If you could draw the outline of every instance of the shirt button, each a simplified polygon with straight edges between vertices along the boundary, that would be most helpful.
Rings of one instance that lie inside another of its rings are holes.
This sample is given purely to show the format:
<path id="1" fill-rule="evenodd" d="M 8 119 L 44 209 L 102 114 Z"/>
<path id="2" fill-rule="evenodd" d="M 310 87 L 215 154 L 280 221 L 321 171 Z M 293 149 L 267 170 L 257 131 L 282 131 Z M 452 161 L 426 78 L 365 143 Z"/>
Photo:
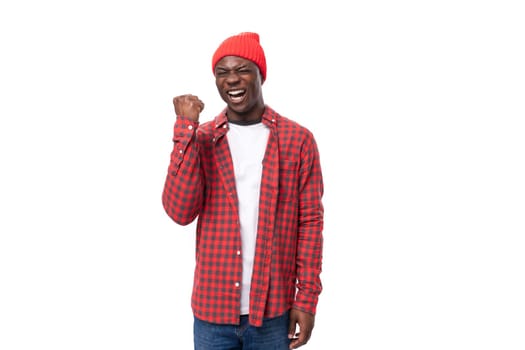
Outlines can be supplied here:
<path id="1" fill-rule="evenodd" d="M 227 125 L 225 124 L 224 123 L 223 128 L 227 128 Z"/>
<path id="2" fill-rule="evenodd" d="M 183 150 L 179 150 L 179 153 L 182 154 L 183 152 Z"/>
<path id="3" fill-rule="evenodd" d="M 188 125 L 188 129 L 191 130 L 193 129 L 193 126 L 192 125 Z"/>
<path id="4" fill-rule="evenodd" d="M 237 250 L 236 254 L 239 255 L 241 254 L 241 251 L 239 250 Z"/>
<path id="5" fill-rule="evenodd" d="M 240 284 L 238 283 L 240 282 L 236 282 L 235 284 L 235 288 L 236 286 L 238 288 Z"/>

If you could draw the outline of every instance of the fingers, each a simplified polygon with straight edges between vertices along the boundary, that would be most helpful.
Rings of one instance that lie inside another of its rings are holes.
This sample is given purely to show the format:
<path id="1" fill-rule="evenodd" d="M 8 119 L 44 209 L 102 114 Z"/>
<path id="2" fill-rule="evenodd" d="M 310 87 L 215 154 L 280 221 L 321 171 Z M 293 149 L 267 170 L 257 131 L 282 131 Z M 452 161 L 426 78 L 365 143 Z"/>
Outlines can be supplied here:
<path id="1" fill-rule="evenodd" d="M 185 94 L 187 95 L 182 95 L 174 97 L 173 99 L 173 103 L 174 105 L 179 104 L 183 104 L 188 105 L 200 107 L 199 108 L 201 112 L 204 108 L 204 104 L 197 96 L 190 94 Z"/>
<path id="2" fill-rule="evenodd" d="M 303 345 L 305 345 L 309 340 L 311 335 L 310 331 L 307 335 L 306 332 L 297 332 L 294 337 L 291 338 L 290 347 L 288 348 L 292 349 L 296 349 Z"/>
<path id="3" fill-rule="evenodd" d="M 305 344 L 309 341 L 311 336 L 315 321 L 315 316 L 313 315 L 296 309 L 292 309 L 290 313 L 290 321 L 288 329 L 288 336 L 290 340 L 291 338 L 289 349 L 296 349 Z M 299 332 L 296 333 L 297 326 L 299 328 Z"/>
<path id="4" fill-rule="evenodd" d="M 200 114 L 204 108 L 204 104 L 197 96 L 190 94 L 183 95 L 177 96 L 173 98 L 173 104 L 175 109 L 176 115 L 184 116 L 189 118 L 193 120 L 198 120 Z"/>

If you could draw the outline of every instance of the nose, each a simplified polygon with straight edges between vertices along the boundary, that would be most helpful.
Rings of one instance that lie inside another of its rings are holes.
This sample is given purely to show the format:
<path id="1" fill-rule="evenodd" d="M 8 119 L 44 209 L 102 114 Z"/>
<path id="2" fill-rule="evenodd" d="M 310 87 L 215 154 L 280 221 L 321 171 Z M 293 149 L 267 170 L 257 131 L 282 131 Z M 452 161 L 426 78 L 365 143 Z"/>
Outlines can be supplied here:
<path id="1" fill-rule="evenodd" d="M 234 71 L 230 71 L 227 75 L 225 80 L 229 85 L 237 83 L 240 79 L 239 75 L 238 73 Z"/>

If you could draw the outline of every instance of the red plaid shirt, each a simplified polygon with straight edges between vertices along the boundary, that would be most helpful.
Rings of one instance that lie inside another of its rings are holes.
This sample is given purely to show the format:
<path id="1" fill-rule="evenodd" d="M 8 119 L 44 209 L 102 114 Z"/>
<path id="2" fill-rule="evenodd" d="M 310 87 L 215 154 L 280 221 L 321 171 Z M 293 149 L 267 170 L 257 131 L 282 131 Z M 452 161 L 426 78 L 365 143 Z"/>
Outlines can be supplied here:
<path id="1" fill-rule="evenodd" d="M 319 295 L 322 289 L 320 277 L 322 262 L 323 236 L 323 182 L 318 149 L 313 134 L 297 123 L 278 114 L 267 105 L 261 121 L 271 129 L 263 162 L 256 247 L 250 294 L 250 323 L 255 326 L 262 325 L 263 318 L 279 316 L 292 307 L 315 314 Z M 174 128 L 174 144 L 162 197 L 162 202 L 167 213 L 177 224 L 186 225 L 198 217 L 196 240 L 196 262 L 191 306 L 196 317 L 205 321 L 222 324 L 238 324 L 239 320 L 242 270 L 241 239 L 234 171 L 227 140 L 228 122 L 224 111 L 212 121 L 200 124 L 178 115 Z"/>

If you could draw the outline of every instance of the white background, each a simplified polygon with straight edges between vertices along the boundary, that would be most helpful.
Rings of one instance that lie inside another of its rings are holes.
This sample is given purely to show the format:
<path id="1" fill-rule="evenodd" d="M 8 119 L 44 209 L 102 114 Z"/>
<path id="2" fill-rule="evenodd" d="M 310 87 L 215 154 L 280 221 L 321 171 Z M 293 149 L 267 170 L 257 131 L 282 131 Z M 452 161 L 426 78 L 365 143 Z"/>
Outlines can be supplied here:
<path id="1" fill-rule="evenodd" d="M 259 1 L 4 1 L 0 7 L 0 350 L 31 349 L 141 349 L 192 349 L 192 320 L 190 301 L 193 267 L 194 225 L 179 227 L 162 211 L 161 194 L 169 158 L 173 120 L 172 96 L 184 93 L 195 93 L 207 104 L 201 120 L 212 119 L 222 108 L 211 71 L 211 55 L 226 36 L 243 31 L 258 31 L 267 56 L 269 74 L 263 88 L 265 101 L 276 110 L 310 128 L 318 139 L 325 179 L 325 228 L 324 281 L 313 337 L 305 349 L 491 349 L 525 349 L 525 124 L 525 23 L 520 1 L 280 1 L 275 3 Z"/>

